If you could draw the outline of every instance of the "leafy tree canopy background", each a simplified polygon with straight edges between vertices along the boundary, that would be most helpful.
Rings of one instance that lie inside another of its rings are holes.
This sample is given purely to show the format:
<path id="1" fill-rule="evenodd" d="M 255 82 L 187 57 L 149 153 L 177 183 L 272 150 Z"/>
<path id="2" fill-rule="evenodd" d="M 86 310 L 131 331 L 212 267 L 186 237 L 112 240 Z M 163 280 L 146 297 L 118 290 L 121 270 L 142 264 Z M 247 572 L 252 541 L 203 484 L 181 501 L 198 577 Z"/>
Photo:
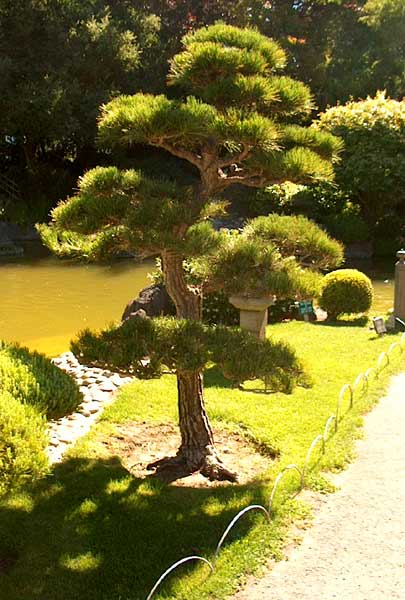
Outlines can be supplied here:
<path id="1" fill-rule="evenodd" d="M 308 119 L 329 106 L 370 95 L 385 89 L 392 98 L 400 100 L 404 94 L 405 9 L 403 0 L 276 0 L 269 2 L 254 0 L 146 0 L 135 3 L 129 0 L 89 0 L 85 2 L 70 0 L 0 0 L 0 186 L 0 218 L 18 222 L 44 221 L 57 200 L 70 194 L 79 175 L 97 164 L 117 163 L 118 151 L 113 154 L 98 149 L 95 142 L 98 106 L 121 94 L 144 92 L 158 94 L 165 90 L 168 59 L 181 49 L 181 36 L 218 20 L 234 25 L 256 27 L 260 32 L 278 41 L 288 55 L 286 74 L 299 79 L 309 85 L 314 97 L 312 114 L 302 117 Z M 131 149 L 131 165 L 135 156 L 141 169 L 145 150 L 141 145 Z M 184 91 L 180 86 L 171 86 L 168 97 L 180 98 Z M 120 159 L 125 162 L 129 152 L 121 152 Z M 16 192 L 10 197 L 10 188 Z"/>

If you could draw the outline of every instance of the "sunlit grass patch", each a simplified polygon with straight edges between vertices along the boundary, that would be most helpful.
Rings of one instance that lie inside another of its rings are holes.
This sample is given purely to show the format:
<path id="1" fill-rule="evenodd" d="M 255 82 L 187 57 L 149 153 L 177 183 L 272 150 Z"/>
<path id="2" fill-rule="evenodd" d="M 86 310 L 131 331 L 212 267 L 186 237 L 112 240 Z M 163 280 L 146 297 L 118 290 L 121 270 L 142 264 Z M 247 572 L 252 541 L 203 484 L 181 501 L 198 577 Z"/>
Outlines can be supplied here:
<path id="1" fill-rule="evenodd" d="M 134 421 L 158 424 L 177 421 L 176 380 L 171 374 L 150 381 L 136 381 L 122 389 L 115 403 L 105 410 L 102 420 L 70 453 L 50 478 L 0 504 L 0 552 L 13 548 L 19 556 L 15 566 L 0 582 L 0 600 L 77 600 L 144 600 L 159 575 L 176 560 L 194 553 L 212 560 L 223 530 L 237 513 L 253 502 L 267 506 L 276 475 L 291 462 L 303 466 L 308 448 L 315 436 L 322 432 L 327 418 L 335 411 L 339 392 L 344 383 L 352 383 L 360 372 L 375 364 L 380 353 L 399 337 L 378 338 L 370 330 L 351 325 L 330 326 L 291 322 L 269 327 L 268 333 L 293 345 L 304 362 L 313 383 L 311 387 L 297 387 L 291 395 L 232 389 L 216 369 L 207 370 L 205 381 L 207 409 L 215 427 L 242 435 L 266 456 L 267 468 L 248 484 L 201 488 L 167 485 L 156 479 L 142 479 L 132 476 L 105 443 L 121 427 Z M 300 484 L 297 474 L 288 472 L 274 498 L 274 517 L 270 525 L 259 512 L 245 515 L 230 534 L 219 556 L 217 571 L 208 579 L 209 568 L 197 565 L 182 568 L 170 577 L 156 598 L 183 600 L 220 600 L 233 592 L 240 581 L 259 569 L 269 557 L 280 557 L 289 522 L 309 519 L 308 507 L 298 498 L 291 498 Z M 315 448 L 306 481 L 315 490 L 330 491 L 333 486 L 316 469 L 340 469 L 354 456 L 354 442 L 361 432 L 362 414 L 381 396 L 389 374 L 403 367 L 403 359 L 398 355 L 371 386 L 366 398 L 357 391 L 353 409 L 349 411 L 347 398 L 342 405 L 342 417 L 337 434 L 332 426 L 325 456 Z"/>

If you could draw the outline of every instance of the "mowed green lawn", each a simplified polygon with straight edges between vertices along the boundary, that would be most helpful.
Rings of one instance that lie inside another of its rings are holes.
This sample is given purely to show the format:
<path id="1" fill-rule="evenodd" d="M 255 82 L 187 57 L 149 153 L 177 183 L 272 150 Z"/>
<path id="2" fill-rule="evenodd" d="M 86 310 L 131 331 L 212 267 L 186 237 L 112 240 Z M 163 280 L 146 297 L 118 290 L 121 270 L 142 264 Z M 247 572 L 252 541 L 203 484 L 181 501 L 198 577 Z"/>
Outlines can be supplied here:
<path id="1" fill-rule="evenodd" d="M 285 465 L 294 462 L 303 465 L 307 450 L 313 438 L 322 431 L 326 420 L 335 409 L 340 388 L 344 383 L 353 381 L 359 372 L 375 365 L 380 352 L 399 339 L 399 335 L 378 338 L 367 328 L 343 323 L 337 326 L 291 322 L 268 327 L 269 335 L 289 341 L 303 360 L 313 383 L 311 388 L 297 388 L 291 395 L 232 390 L 216 371 L 206 374 L 206 394 L 208 411 L 215 426 L 246 433 L 266 454 L 277 453 L 277 459 L 268 458 L 268 469 L 247 485 L 231 485 L 206 489 L 166 485 L 155 479 L 138 480 L 124 468 L 119 458 L 109 454 L 101 442 L 117 425 L 133 420 L 160 423 L 176 421 L 176 386 L 174 376 L 166 375 L 161 380 L 137 381 L 123 389 L 115 403 L 104 412 L 103 419 L 54 471 L 50 478 L 0 503 L 0 560 L 16 563 L 5 572 L 0 570 L 0 600 L 144 600 L 156 579 L 174 561 L 191 554 L 212 558 L 217 543 L 227 524 L 239 510 L 251 503 L 267 503 L 275 477 Z M 296 499 L 283 502 L 285 489 L 297 486 L 297 479 L 292 472 L 277 497 L 275 518 L 269 526 L 260 514 L 248 516 L 236 527 L 220 556 L 216 573 L 207 579 L 208 569 L 194 566 L 177 572 L 156 597 L 196 600 L 225 598 L 247 574 L 256 571 L 269 556 L 279 557 L 289 522 L 308 516 L 308 508 Z M 320 466 L 327 469 L 341 468 L 352 456 L 354 440 L 359 434 L 360 414 L 382 394 L 390 373 L 403 369 L 405 361 L 396 354 L 391 365 L 372 386 L 366 400 L 357 395 L 354 409 L 345 414 L 337 434 L 331 437 Z M 315 469 L 308 482 L 317 489 L 329 487 Z"/>

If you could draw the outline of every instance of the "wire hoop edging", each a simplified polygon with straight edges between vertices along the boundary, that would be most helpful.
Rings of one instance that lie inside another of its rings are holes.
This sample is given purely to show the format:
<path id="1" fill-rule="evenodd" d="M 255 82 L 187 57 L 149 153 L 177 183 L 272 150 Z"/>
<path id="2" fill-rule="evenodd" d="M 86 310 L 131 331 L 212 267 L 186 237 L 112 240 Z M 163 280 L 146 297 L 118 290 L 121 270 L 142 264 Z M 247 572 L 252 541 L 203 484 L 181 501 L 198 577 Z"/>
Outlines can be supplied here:
<path id="1" fill-rule="evenodd" d="M 376 369 L 374 367 L 370 367 L 370 368 L 366 370 L 365 375 L 365 376 L 367 379 L 368 383 L 370 383 L 370 377 L 373 372 L 374 374 L 374 378 L 377 378 L 378 376 Z"/>
<path id="2" fill-rule="evenodd" d="M 269 515 L 271 515 L 273 503 L 276 491 L 279 483 L 285 474 L 287 472 L 291 470 L 296 470 L 300 476 L 300 491 L 304 488 L 305 483 L 305 479 L 304 472 L 295 464 L 290 464 L 285 467 L 278 475 L 274 483 L 273 487 L 269 501 L 268 509 Z"/>
<path id="3" fill-rule="evenodd" d="M 212 563 L 206 559 L 202 557 L 193 555 L 185 558 L 181 559 L 172 565 L 160 576 L 147 596 L 146 600 L 151 600 L 154 594 L 160 585 L 167 576 L 179 566 L 187 562 L 198 560 L 204 562 L 211 568 L 211 574 L 214 570 Z"/>
<path id="4" fill-rule="evenodd" d="M 352 408 L 353 406 L 353 390 L 351 385 L 349 384 L 344 384 L 341 389 L 339 395 L 336 408 L 336 424 L 335 426 L 337 430 L 337 425 L 339 418 L 340 406 L 344 396 L 347 390 L 351 391 L 350 392 L 350 403 L 349 407 Z"/>
<path id="5" fill-rule="evenodd" d="M 385 352 L 381 352 L 381 354 L 379 356 L 377 363 L 377 367 L 376 371 L 377 373 L 377 377 L 379 376 L 380 372 L 384 369 L 389 365 L 390 361 L 388 354 Z M 387 360 L 383 367 L 382 365 L 383 359 Z"/>
<path id="6" fill-rule="evenodd" d="M 362 382 L 362 388 L 361 392 L 362 394 L 366 394 L 368 389 L 369 384 L 368 377 L 365 373 L 360 373 L 356 378 L 352 386 L 353 394 L 354 396 L 354 393 L 358 385 Z"/>
<path id="7" fill-rule="evenodd" d="M 394 351 L 397 347 L 399 350 L 401 355 L 403 353 L 403 349 L 400 343 L 398 342 L 393 342 L 390 346 L 387 352 L 387 355 L 390 356 Z"/>
<path id="8" fill-rule="evenodd" d="M 329 435 L 329 430 L 333 421 L 335 421 L 335 433 L 337 430 L 337 421 L 336 416 L 337 415 L 334 414 L 330 415 L 325 424 L 323 435 L 323 436 L 325 443 L 327 442 L 329 438 L 328 433 Z"/>
<path id="9" fill-rule="evenodd" d="M 221 537 L 217 545 L 213 561 L 213 567 L 215 568 L 216 563 L 218 558 L 219 552 L 228 534 L 236 523 L 243 515 L 252 510 L 259 510 L 263 511 L 266 515 L 269 522 L 271 521 L 270 513 L 264 506 L 260 505 L 249 505 L 249 506 L 241 510 L 231 521 L 228 525 Z"/>
<path id="10" fill-rule="evenodd" d="M 323 435 L 324 434 L 318 434 L 314 439 L 311 444 L 309 448 L 306 456 L 305 463 L 303 471 L 304 475 L 305 476 L 308 470 L 310 458 L 314 449 L 321 440 L 322 442 L 322 454 L 326 453 L 325 452 L 325 439 Z"/>

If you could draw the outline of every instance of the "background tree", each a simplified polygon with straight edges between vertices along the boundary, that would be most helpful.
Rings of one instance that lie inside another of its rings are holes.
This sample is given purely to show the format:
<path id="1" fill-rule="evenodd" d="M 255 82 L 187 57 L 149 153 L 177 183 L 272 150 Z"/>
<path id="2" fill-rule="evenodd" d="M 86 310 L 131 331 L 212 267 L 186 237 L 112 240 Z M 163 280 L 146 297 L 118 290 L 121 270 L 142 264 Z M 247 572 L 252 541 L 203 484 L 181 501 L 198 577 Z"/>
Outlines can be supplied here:
<path id="1" fill-rule="evenodd" d="M 44 218 L 53 202 L 69 192 L 78 174 L 94 160 L 94 142 L 98 107 L 119 92 L 132 92 L 137 89 L 142 78 L 141 59 L 143 52 L 151 49 L 155 43 L 159 23 L 156 15 L 143 13 L 133 8 L 128 0 L 79 2 L 71 0 L 50 0 L 46 2 L 0 0 L 0 130 L 2 134 L 0 159 L 5 174 L 19 185 L 23 196 L 40 205 L 42 199 L 44 204 L 31 218 Z"/>
<path id="2" fill-rule="evenodd" d="M 341 160 L 336 166 L 336 180 L 342 189 L 349 193 L 352 202 L 358 205 L 371 231 L 375 233 L 377 225 L 388 215 L 397 215 L 395 220 L 404 215 L 405 203 L 405 173 L 403 167 L 405 148 L 405 101 L 400 102 L 386 98 L 385 94 L 381 92 L 376 97 L 357 102 L 352 101 L 344 105 L 331 108 L 319 116 L 319 127 L 326 131 L 341 136 L 345 144 Z M 391 239 L 395 232 L 391 229 Z"/>
<path id="3" fill-rule="evenodd" d="M 349 2 L 342 0 L 275 0 L 271 2 L 244 0 L 244 11 L 238 11 L 248 15 L 248 23 L 258 27 L 261 32 L 279 41 L 290 57 L 288 72 L 292 77 L 298 77 L 310 86 L 316 101 L 316 105 L 322 109 L 331 104 L 376 91 L 372 77 L 370 53 L 373 47 L 374 34 L 365 23 L 361 22 L 365 0 L 356 0 Z"/>
<path id="4" fill-rule="evenodd" d="M 152 180 L 133 170 L 119 170 L 114 167 L 94 169 L 81 178 L 78 194 L 53 210 L 53 226 L 41 229 L 44 240 L 55 252 L 97 259 L 127 248 L 140 250 L 146 255 L 160 255 L 166 288 L 174 303 L 179 318 L 200 322 L 204 284 L 228 289 L 239 293 L 256 292 L 271 294 L 313 289 L 313 276 L 300 266 L 300 259 L 309 267 L 339 263 L 342 249 L 318 230 L 309 234 L 309 226 L 296 226 L 302 236 L 288 245 L 287 256 L 283 256 L 282 244 L 289 227 L 269 223 L 249 226 L 242 235 L 228 236 L 215 232 L 206 218 L 225 208 L 220 201 L 222 191 L 235 184 L 257 187 L 286 180 L 306 182 L 333 177 L 332 161 L 341 143 L 328 133 L 291 124 L 291 118 L 311 110 L 312 103 L 309 88 L 279 73 L 285 67 L 285 54 L 278 44 L 255 31 L 218 24 L 183 37 L 184 50 L 172 59 L 168 81 L 170 85 L 178 85 L 188 95 L 183 101 L 145 94 L 118 97 L 103 107 L 99 123 L 99 139 L 106 146 L 146 144 L 159 148 L 191 164 L 195 174 L 194 185 L 184 188 L 173 182 Z M 217 457 L 204 403 L 201 365 L 187 369 L 177 368 L 180 426 L 182 442 L 175 461 L 190 471 L 198 470 L 212 478 L 231 477 Z M 200 259 L 199 284 L 188 281 L 184 266 L 185 258 Z M 301 252 L 300 242 L 313 250 Z"/>
<path id="5" fill-rule="evenodd" d="M 403 98 L 405 91 L 405 3 L 401 0 L 368 0 L 364 8 L 364 14 L 361 20 L 367 25 L 375 40 L 373 74 L 376 85 L 379 89 L 386 89 L 391 96 L 399 99 Z"/>

